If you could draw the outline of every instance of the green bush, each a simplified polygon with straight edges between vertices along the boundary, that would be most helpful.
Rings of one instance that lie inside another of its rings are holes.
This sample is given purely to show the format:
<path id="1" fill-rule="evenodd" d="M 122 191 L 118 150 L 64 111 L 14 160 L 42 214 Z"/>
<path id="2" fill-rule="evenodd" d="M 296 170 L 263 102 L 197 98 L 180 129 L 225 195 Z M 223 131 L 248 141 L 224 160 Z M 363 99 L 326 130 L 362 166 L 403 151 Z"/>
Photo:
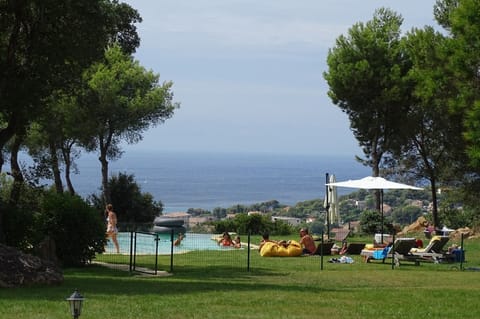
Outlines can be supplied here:
<path id="1" fill-rule="evenodd" d="M 9 203 L 9 198 L 12 187 L 12 178 L 1 172 L 0 177 L 0 209 L 2 212 L 2 219 L 0 222 L 2 225 L 5 244 L 19 249 L 25 252 L 29 252 L 36 243 L 41 240 L 40 235 L 36 229 L 34 223 L 34 217 L 36 212 L 38 212 L 38 205 L 43 195 L 44 190 L 40 187 L 36 188 L 25 183 L 22 187 L 20 197 L 17 203 L 13 204 Z"/>
<path id="2" fill-rule="evenodd" d="M 118 219 L 120 228 L 127 223 L 132 224 L 153 223 L 154 218 L 162 214 L 163 208 L 163 203 L 160 201 L 155 201 L 151 194 L 142 192 L 140 187 L 135 180 L 134 175 L 129 175 L 125 173 L 119 173 L 119 174 L 110 178 L 108 183 L 109 183 L 111 202 Z M 92 194 L 89 199 L 99 212 L 103 212 L 107 203 L 105 203 L 102 197 Z"/>
<path id="3" fill-rule="evenodd" d="M 295 230 L 289 224 L 283 221 L 278 221 L 272 222 L 270 213 L 266 215 L 256 214 L 249 215 L 245 213 L 237 213 L 234 219 L 226 219 L 214 222 L 216 232 L 221 233 L 228 231 L 234 231 L 240 234 L 245 234 L 250 233 L 254 235 L 260 235 L 266 232 L 270 233 L 272 235 L 286 235 L 290 234 Z"/>
<path id="4" fill-rule="evenodd" d="M 41 205 L 41 209 L 38 219 L 38 229 L 42 231 L 44 235 L 47 235 L 54 239 L 56 246 L 56 252 L 58 257 L 65 266 L 76 266 L 83 265 L 94 258 L 95 254 L 103 252 L 106 242 L 104 221 L 95 209 L 89 206 L 82 198 L 65 193 L 61 194 L 50 192 L 45 195 Z"/>
<path id="5" fill-rule="evenodd" d="M 364 234 L 371 234 L 380 233 L 382 228 L 382 217 L 380 212 L 370 210 L 366 210 L 362 213 L 360 221 L 361 229 Z M 392 233 L 393 227 L 388 217 L 384 217 L 383 222 L 383 233 Z"/>

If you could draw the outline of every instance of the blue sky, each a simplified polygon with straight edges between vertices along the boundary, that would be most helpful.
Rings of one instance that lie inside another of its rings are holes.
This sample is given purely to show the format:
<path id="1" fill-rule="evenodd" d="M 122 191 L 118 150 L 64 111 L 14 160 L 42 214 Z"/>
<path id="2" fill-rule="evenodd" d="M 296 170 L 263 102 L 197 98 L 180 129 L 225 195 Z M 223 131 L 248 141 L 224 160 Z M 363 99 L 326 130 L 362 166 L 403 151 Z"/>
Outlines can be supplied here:
<path id="1" fill-rule="evenodd" d="M 348 117 L 331 103 L 327 95 L 328 87 L 321 73 L 327 70 L 326 59 L 329 48 L 333 47 L 336 38 L 357 22 L 365 22 L 371 19 L 376 8 L 389 7 L 404 17 L 403 31 L 427 25 L 436 25 L 432 13 L 435 0 L 306 0 L 298 1 L 276 0 L 255 1 L 249 0 L 127 0 L 129 4 L 140 12 L 143 20 L 138 29 L 142 42 L 135 56 L 143 66 L 159 74 L 162 81 L 172 81 L 176 101 L 182 103 L 173 118 L 145 133 L 144 140 L 124 150 L 198 151 L 207 152 L 255 152 L 303 154 L 363 155 L 350 131 Z"/>

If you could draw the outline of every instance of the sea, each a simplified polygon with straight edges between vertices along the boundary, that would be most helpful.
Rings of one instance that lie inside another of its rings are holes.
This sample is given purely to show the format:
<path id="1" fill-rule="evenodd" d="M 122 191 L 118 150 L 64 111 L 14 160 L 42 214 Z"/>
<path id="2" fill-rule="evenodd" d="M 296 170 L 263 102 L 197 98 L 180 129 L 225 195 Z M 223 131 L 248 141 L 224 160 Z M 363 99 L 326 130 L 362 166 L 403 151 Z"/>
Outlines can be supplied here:
<path id="1" fill-rule="evenodd" d="M 353 155 L 334 156 L 285 154 L 237 153 L 220 153 L 141 151 L 128 151 L 118 160 L 109 162 L 109 175 L 121 173 L 132 174 L 142 191 L 152 194 L 154 199 L 163 203 L 165 213 L 184 212 L 191 208 L 198 208 L 212 210 L 217 207 L 227 208 L 236 205 L 248 205 L 272 200 L 276 200 L 285 205 L 294 205 L 299 202 L 315 199 L 323 199 L 325 192 L 326 173 L 335 175 L 337 181 L 360 178 L 371 175 L 370 169 L 357 162 Z M 77 160 L 78 174 L 72 174 L 72 181 L 77 193 L 84 197 L 94 194 L 100 194 L 101 176 L 100 163 L 96 154 L 84 154 Z M 340 195 L 355 191 L 350 189 L 338 189 Z"/>

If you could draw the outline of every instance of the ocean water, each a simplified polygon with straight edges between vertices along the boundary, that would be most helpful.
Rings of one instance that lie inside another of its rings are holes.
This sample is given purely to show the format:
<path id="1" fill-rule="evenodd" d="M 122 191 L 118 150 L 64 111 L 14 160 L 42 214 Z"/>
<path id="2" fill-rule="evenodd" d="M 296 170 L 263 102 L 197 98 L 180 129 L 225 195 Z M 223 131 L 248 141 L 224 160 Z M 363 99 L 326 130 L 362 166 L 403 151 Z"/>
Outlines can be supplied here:
<path id="1" fill-rule="evenodd" d="M 286 155 L 248 154 L 217 154 L 177 152 L 126 152 L 120 160 L 109 162 L 110 175 L 121 173 L 133 174 L 142 191 L 151 193 L 155 200 L 164 202 L 164 212 L 185 211 L 189 208 L 200 208 L 211 210 L 216 207 L 230 207 L 238 204 L 247 205 L 276 199 L 283 204 L 293 205 L 301 201 L 319 198 L 324 198 L 326 173 L 334 174 L 338 181 L 360 178 L 371 175 L 370 169 L 355 161 L 354 156 Z M 84 197 L 93 193 L 100 193 L 101 177 L 100 164 L 96 156 L 86 154 L 77 161 L 79 174 L 71 177 L 77 192 Z M 340 194 L 352 192 L 348 189 L 339 189 Z"/>

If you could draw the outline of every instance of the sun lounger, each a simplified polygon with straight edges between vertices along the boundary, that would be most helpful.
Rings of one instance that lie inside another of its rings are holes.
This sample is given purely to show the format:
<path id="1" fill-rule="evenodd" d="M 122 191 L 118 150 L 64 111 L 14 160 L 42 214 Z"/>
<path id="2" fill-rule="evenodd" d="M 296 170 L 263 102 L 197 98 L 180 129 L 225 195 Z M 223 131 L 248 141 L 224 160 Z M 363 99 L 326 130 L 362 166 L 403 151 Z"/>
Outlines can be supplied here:
<path id="1" fill-rule="evenodd" d="M 417 266 L 420 263 L 421 257 L 413 255 L 410 250 L 415 247 L 416 242 L 415 238 L 397 238 L 392 246 L 381 249 L 372 249 L 374 250 L 362 249 L 361 254 L 364 258 L 365 262 L 368 262 L 373 259 L 380 259 L 383 263 L 388 258 L 392 258 L 396 266 L 399 266 L 401 261 L 405 261 L 414 262 Z"/>
<path id="2" fill-rule="evenodd" d="M 445 245 L 449 240 L 449 236 L 433 236 L 429 243 L 426 247 L 422 249 L 416 248 L 411 249 L 411 254 L 420 258 L 427 261 L 429 260 L 437 263 L 444 259 L 448 259 L 450 258 L 444 249 Z"/>
<path id="3" fill-rule="evenodd" d="M 334 238 L 334 241 L 342 242 L 349 236 L 350 232 L 350 230 L 346 229 L 339 228 L 332 230 L 332 234 L 333 232 L 335 236 Z"/>
<path id="4" fill-rule="evenodd" d="M 323 242 L 323 244 L 321 243 L 319 243 L 315 251 L 312 255 L 331 255 L 331 250 L 334 244 L 334 242 Z"/>
<path id="5" fill-rule="evenodd" d="M 360 252 L 364 249 L 365 245 L 364 243 L 349 243 L 346 250 L 344 253 L 344 254 L 349 255 L 358 255 L 362 253 Z"/>

